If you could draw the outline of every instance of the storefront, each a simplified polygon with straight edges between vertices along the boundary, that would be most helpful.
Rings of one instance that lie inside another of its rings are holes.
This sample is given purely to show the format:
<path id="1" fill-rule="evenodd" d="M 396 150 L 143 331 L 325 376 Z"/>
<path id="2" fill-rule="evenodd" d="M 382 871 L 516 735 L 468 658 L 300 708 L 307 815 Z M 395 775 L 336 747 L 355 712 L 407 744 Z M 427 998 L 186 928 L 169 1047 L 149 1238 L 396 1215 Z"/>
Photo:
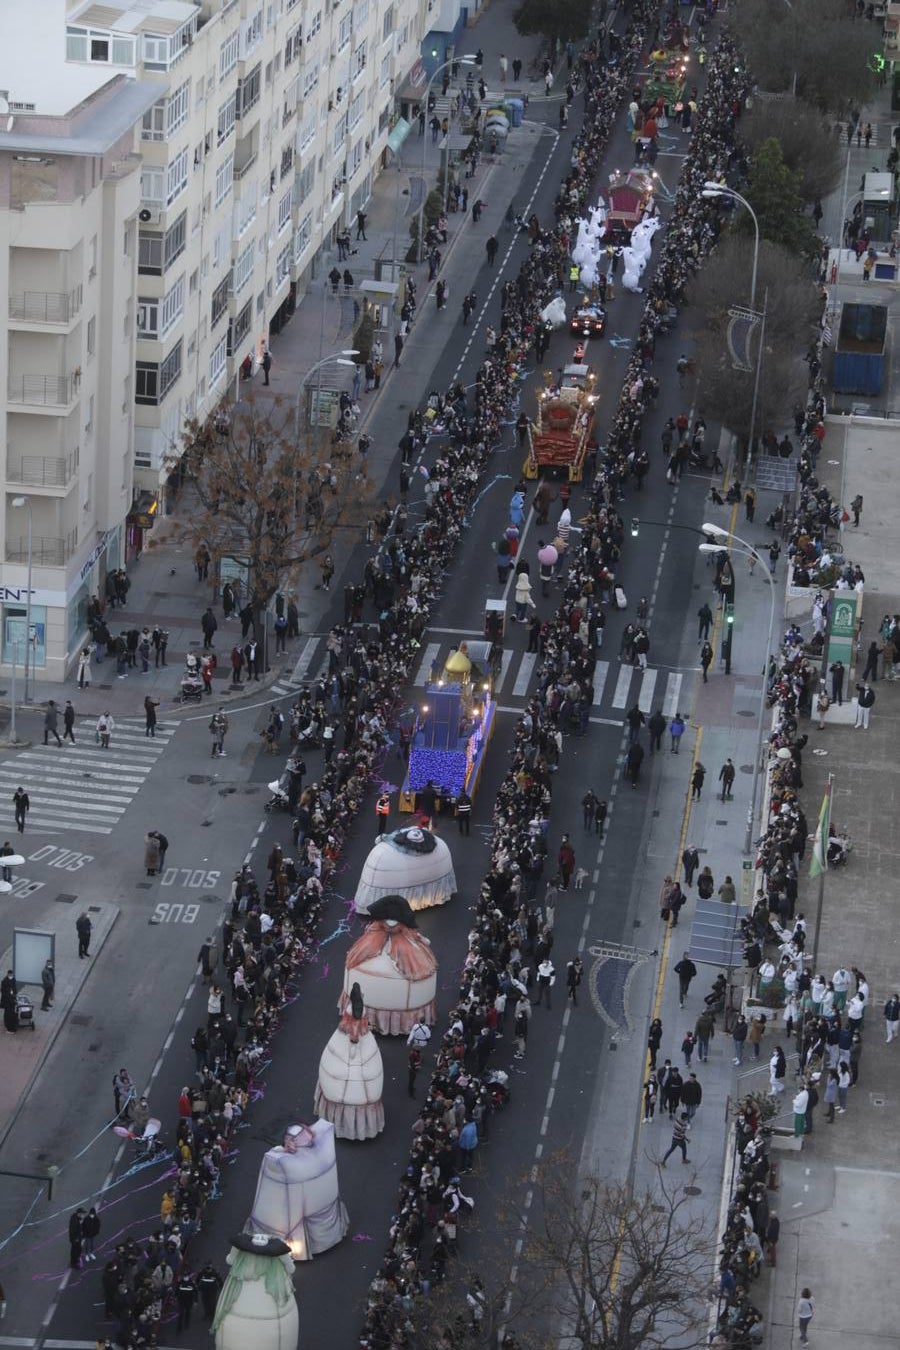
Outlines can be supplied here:
<path id="1" fill-rule="evenodd" d="M 142 554 L 147 532 L 154 527 L 159 509 L 159 499 L 154 493 L 144 490 L 133 505 L 126 518 L 126 543 L 125 552 L 126 564 Z"/>

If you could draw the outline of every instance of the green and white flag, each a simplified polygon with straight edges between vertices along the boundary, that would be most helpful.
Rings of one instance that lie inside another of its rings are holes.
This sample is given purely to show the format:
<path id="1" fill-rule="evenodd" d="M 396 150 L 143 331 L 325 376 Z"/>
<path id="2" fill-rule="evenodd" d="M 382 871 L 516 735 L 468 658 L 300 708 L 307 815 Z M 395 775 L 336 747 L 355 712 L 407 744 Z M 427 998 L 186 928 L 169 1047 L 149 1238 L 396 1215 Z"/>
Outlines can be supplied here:
<path id="1" fill-rule="evenodd" d="M 810 863 L 809 873 L 810 877 L 817 877 L 823 875 L 827 868 L 827 854 L 829 835 L 832 783 L 830 777 L 823 798 L 818 820 Z"/>

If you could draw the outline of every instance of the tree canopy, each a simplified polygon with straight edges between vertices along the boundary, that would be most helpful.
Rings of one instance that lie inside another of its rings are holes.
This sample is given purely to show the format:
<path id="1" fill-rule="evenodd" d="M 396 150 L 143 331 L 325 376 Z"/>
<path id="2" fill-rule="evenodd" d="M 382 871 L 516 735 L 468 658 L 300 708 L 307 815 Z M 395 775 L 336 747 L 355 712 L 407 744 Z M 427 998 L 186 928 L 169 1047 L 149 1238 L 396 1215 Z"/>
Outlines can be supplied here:
<path id="1" fill-rule="evenodd" d="M 802 359 L 815 334 L 822 303 L 810 271 L 798 267 L 796 257 L 763 240 L 758 258 L 757 309 L 767 304 L 756 423 L 757 434 L 780 426 L 788 409 L 804 396 L 809 372 Z M 753 245 L 746 235 L 734 233 L 725 236 L 690 283 L 689 299 L 703 313 L 703 328 L 697 337 L 697 361 L 700 372 L 701 411 L 706 418 L 720 421 L 745 443 L 749 434 L 755 371 L 735 371 L 728 348 L 729 308 L 746 303 L 747 289 L 743 278 L 750 279 Z M 751 339 L 751 357 L 755 362 L 760 332 L 759 327 Z"/>
<path id="2" fill-rule="evenodd" d="M 297 575 L 299 569 L 331 548 L 337 530 L 360 526 L 366 513 L 367 484 L 361 459 L 354 460 L 351 444 L 297 434 L 294 402 L 277 399 L 270 403 L 247 402 L 225 422 L 214 416 L 185 426 L 183 467 L 193 480 L 194 508 L 180 532 L 183 539 L 195 547 L 206 544 L 216 567 L 230 559 L 244 582 L 240 602 L 251 605 L 256 623 L 275 594 Z"/>
<path id="3" fill-rule="evenodd" d="M 521 36 L 540 35 L 551 41 L 564 42 L 569 40 L 576 41 L 587 37 L 590 29 L 591 9 L 589 0 L 524 0 L 512 16 L 516 29 Z"/>
<path id="4" fill-rule="evenodd" d="M 753 158 L 767 140 L 774 139 L 778 142 L 785 165 L 795 175 L 797 191 L 803 202 L 811 205 L 832 191 L 839 183 L 843 168 L 842 144 L 820 111 L 802 99 L 757 99 L 741 118 L 737 127 L 739 138 Z"/>
<path id="5" fill-rule="evenodd" d="M 811 258 L 820 252 L 813 221 L 804 211 L 804 204 L 799 191 L 799 174 L 786 164 L 779 142 L 771 136 L 759 146 L 752 158 L 745 194 L 755 211 L 761 239 L 769 240 L 795 254 Z M 736 222 L 737 228 L 753 228 L 748 215 L 743 213 Z"/>
<path id="6" fill-rule="evenodd" d="M 761 89 L 777 92 L 793 91 L 824 112 L 840 116 L 865 104 L 874 89 L 873 57 L 883 40 L 880 26 L 851 17 L 844 0 L 791 0 L 791 4 L 766 0 L 744 0 L 729 9 L 728 24 L 746 58 L 750 71 Z"/>

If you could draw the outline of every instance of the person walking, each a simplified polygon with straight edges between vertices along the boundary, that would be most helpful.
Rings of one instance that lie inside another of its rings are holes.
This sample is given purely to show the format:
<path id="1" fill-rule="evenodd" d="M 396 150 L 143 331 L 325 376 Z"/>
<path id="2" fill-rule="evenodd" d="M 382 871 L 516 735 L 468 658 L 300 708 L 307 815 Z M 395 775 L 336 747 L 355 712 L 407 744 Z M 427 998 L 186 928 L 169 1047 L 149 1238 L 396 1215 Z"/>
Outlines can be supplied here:
<path id="1" fill-rule="evenodd" d="M 58 732 L 58 707 L 54 699 L 49 699 L 44 713 L 43 730 L 43 745 L 48 746 L 48 737 L 51 735 L 55 737 L 58 747 L 62 748 L 62 741 Z"/>
<path id="2" fill-rule="evenodd" d="M 834 1123 L 835 1113 L 835 1108 L 838 1098 L 839 1075 L 837 1069 L 829 1068 L 823 1098 L 826 1108 L 825 1121 L 830 1124 Z"/>
<path id="3" fill-rule="evenodd" d="M 853 514 L 853 526 L 858 528 L 863 504 L 863 498 L 861 494 L 857 494 L 851 502 L 850 509 Z"/>
<path id="4" fill-rule="evenodd" d="M 797 1307 L 798 1324 L 801 1344 L 808 1345 L 808 1328 L 814 1314 L 814 1301 L 809 1287 L 804 1287 L 801 1291 Z"/>
<path id="5" fill-rule="evenodd" d="M 807 1086 L 801 1078 L 799 1088 L 793 1099 L 792 1105 L 793 1117 L 793 1129 L 794 1137 L 800 1137 L 806 1133 L 806 1114 L 809 1096 Z"/>
<path id="6" fill-rule="evenodd" d="M 149 695 L 144 698 L 145 724 L 145 738 L 155 738 L 156 734 L 157 718 L 157 714 L 156 710 L 159 705 L 159 700 Z"/>
<path id="7" fill-rule="evenodd" d="M 713 659 L 713 650 L 708 640 L 703 642 L 700 654 L 700 661 L 704 683 L 708 683 L 708 671 Z"/>
<path id="8" fill-rule="evenodd" d="M 540 1006 L 546 994 L 546 1009 L 551 1010 L 551 994 L 552 986 L 555 981 L 555 970 L 548 954 L 539 965 L 537 969 L 538 996 L 533 1006 Z"/>
<path id="9" fill-rule="evenodd" d="M 92 929 L 92 923 L 87 912 L 83 911 L 75 922 L 78 945 L 78 955 L 79 959 L 89 958 Z"/>
<path id="10" fill-rule="evenodd" d="M 661 739 L 667 728 L 669 722 L 658 707 L 651 715 L 647 723 L 650 739 L 650 754 L 661 751 Z"/>
<path id="11" fill-rule="evenodd" d="M 272 356 L 267 346 L 262 357 L 262 367 L 264 375 L 264 386 L 269 386 L 270 382 L 269 377 L 272 365 Z"/>
<path id="12" fill-rule="evenodd" d="M 742 1063 L 744 1047 L 748 1034 L 749 1028 L 745 1017 L 741 1012 L 736 1019 L 732 1031 L 732 1036 L 734 1051 L 734 1057 L 733 1062 L 736 1066 Z"/>
<path id="13" fill-rule="evenodd" d="M 869 729 L 870 712 L 875 700 L 875 693 L 867 682 L 856 685 L 857 699 L 857 705 L 854 729 Z"/>
<path id="14" fill-rule="evenodd" d="M 415 1088 L 416 1078 L 421 1067 L 422 1061 L 422 1057 L 421 1052 L 416 1045 L 413 1045 L 408 1052 L 408 1095 L 411 1099 L 415 1097 Z"/>
<path id="15" fill-rule="evenodd" d="M 685 730 L 685 723 L 680 712 L 676 712 L 675 717 L 670 720 L 669 727 L 669 731 L 671 743 L 670 748 L 671 753 L 678 754 L 680 742 Z"/>
<path id="16" fill-rule="evenodd" d="M 491 235 L 486 242 L 485 247 L 488 264 L 493 266 L 495 262 L 499 246 L 496 236 Z"/>
<path id="17" fill-rule="evenodd" d="M 700 800 L 706 771 L 704 765 L 698 761 L 695 766 L 691 780 L 691 794 L 692 800 Z"/>
<path id="18" fill-rule="evenodd" d="M 377 835 L 380 836 L 384 833 L 387 827 L 390 810 L 390 795 L 386 792 L 382 792 L 377 799 L 376 804 Z"/>
<path id="19" fill-rule="evenodd" d="M 747 1040 L 751 1047 L 754 1060 L 759 1060 L 761 1052 L 761 1043 L 766 1030 L 767 1019 L 765 1014 L 757 1013 L 752 1016 L 750 1023 Z"/>
<path id="20" fill-rule="evenodd" d="M 697 612 L 698 620 L 698 643 L 707 640 L 713 620 L 713 613 L 708 603 L 705 602 Z"/>
<path id="21" fill-rule="evenodd" d="M 690 1073 L 689 1077 L 681 1086 L 681 1102 L 685 1109 L 685 1113 L 689 1122 L 693 1120 L 702 1101 L 702 1088 L 695 1073 Z"/>
<path id="22" fill-rule="evenodd" d="M 55 974 L 53 962 L 48 959 L 41 971 L 41 982 L 43 994 L 41 1006 L 41 1011 L 48 1011 L 53 1005 L 55 986 Z"/>
<path id="23" fill-rule="evenodd" d="M 356 214 L 356 241 L 367 241 L 365 230 L 367 219 L 367 214 L 361 207 Z"/>
<path id="24" fill-rule="evenodd" d="M 557 862 L 561 878 L 560 890 L 564 891 L 568 890 L 570 879 L 574 871 L 576 859 L 568 834 L 564 834 L 558 851 Z"/>
<path id="25" fill-rule="evenodd" d="M 96 726 L 96 734 L 102 749 L 109 749 L 110 745 L 110 738 L 114 728 L 114 721 L 109 712 L 104 712 L 99 716 Z"/>
<path id="26" fill-rule="evenodd" d="M 704 1063 L 708 1062 L 709 1054 L 709 1044 L 715 1033 L 715 1019 L 710 1009 L 705 1009 L 698 1017 L 695 1024 L 694 1034 L 700 1062 Z"/>
<path id="27" fill-rule="evenodd" d="M 687 1155 L 687 1137 L 690 1127 L 690 1123 L 686 1113 L 681 1113 L 674 1122 L 670 1146 L 666 1153 L 661 1160 L 661 1166 L 665 1167 L 669 1156 L 678 1149 L 682 1152 L 682 1162 L 686 1164 L 690 1161 Z"/>
<path id="28" fill-rule="evenodd" d="M 84 647 L 79 657 L 77 672 L 77 676 L 79 688 L 83 689 L 90 686 L 91 680 L 91 659 L 92 651 L 90 647 Z"/>
<path id="29" fill-rule="evenodd" d="M 76 714 L 71 701 L 67 699 L 63 714 L 64 728 L 63 739 L 75 744 L 74 727 Z"/>
<path id="30" fill-rule="evenodd" d="M 683 869 L 685 884 L 690 888 L 693 884 L 693 879 L 700 862 L 699 851 L 694 843 L 686 846 L 682 854 L 681 860 Z"/>
<path id="31" fill-rule="evenodd" d="M 77 1270 L 81 1268 L 81 1260 L 83 1243 L 82 1234 L 82 1224 L 84 1212 L 79 1206 L 70 1216 L 68 1226 L 68 1235 L 70 1246 L 70 1253 L 69 1264 L 71 1268 Z"/>
<path id="32" fill-rule="evenodd" d="M 573 1005 L 577 1007 L 577 990 L 581 983 L 583 972 L 583 964 L 580 957 L 576 956 L 567 963 L 566 973 L 567 997 L 572 999 Z"/>
<path id="33" fill-rule="evenodd" d="M 24 833 L 25 827 L 25 818 L 30 809 L 30 801 L 28 795 L 20 784 L 13 796 L 14 813 L 15 821 L 19 833 Z"/>
<path id="34" fill-rule="evenodd" d="M 211 1321 L 214 1316 L 219 1293 L 223 1284 L 222 1278 L 211 1262 L 207 1262 L 199 1273 L 197 1280 L 197 1286 L 203 1309 L 203 1316 L 206 1321 Z"/>
<path id="35" fill-rule="evenodd" d="M 228 728 L 228 720 L 223 711 L 213 714 L 209 726 L 209 730 L 212 737 L 212 746 L 211 757 L 225 757 L 224 741 Z"/>
<path id="36" fill-rule="evenodd" d="M 721 801 L 732 800 L 732 788 L 735 777 L 735 768 L 732 760 L 728 758 L 721 768 L 718 777 L 722 785 Z"/>
<path id="37" fill-rule="evenodd" d="M 85 1261 L 96 1261 L 96 1256 L 94 1252 L 94 1246 L 101 1229 L 101 1222 L 95 1207 L 91 1206 L 87 1214 L 83 1216 L 81 1235 L 82 1235 L 83 1253 Z"/>
<path id="38" fill-rule="evenodd" d="M 203 651 L 212 649 L 214 645 L 213 639 L 218 626 L 217 621 L 211 607 L 208 607 L 201 618 L 201 628 L 203 635 Z"/>
<path id="39" fill-rule="evenodd" d="M 684 1002 L 688 994 L 690 984 L 697 974 L 697 969 L 686 950 L 681 960 L 674 966 L 674 973 L 678 976 L 679 984 L 679 998 L 680 1006 L 684 1007 Z"/>
<path id="40" fill-rule="evenodd" d="M 471 820 L 472 804 L 471 798 L 465 789 L 461 789 L 456 800 L 456 812 L 459 832 L 461 836 L 469 837 Z"/>
<path id="41" fill-rule="evenodd" d="M 886 1033 L 886 1043 L 890 1044 L 897 1036 L 900 1031 L 900 995 L 895 991 L 886 1002 L 883 1011 Z"/>
<path id="42" fill-rule="evenodd" d="M 176 1287 L 176 1295 L 178 1314 L 176 1331 L 178 1333 L 190 1327 L 192 1311 L 196 1300 L 197 1292 L 195 1283 L 189 1267 L 185 1264 Z"/>

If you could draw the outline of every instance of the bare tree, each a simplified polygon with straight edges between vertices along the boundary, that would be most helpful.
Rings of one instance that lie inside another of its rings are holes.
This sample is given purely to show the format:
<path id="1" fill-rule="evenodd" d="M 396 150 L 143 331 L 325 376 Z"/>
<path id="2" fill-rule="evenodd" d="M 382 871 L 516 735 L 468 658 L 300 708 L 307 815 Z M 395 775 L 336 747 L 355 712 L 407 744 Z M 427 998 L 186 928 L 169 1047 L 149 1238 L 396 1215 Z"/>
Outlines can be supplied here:
<path id="1" fill-rule="evenodd" d="M 746 57 L 751 73 L 762 89 L 777 92 L 794 92 L 825 112 L 843 116 L 852 107 L 862 107 L 874 90 L 873 57 L 882 42 L 880 27 L 853 18 L 853 9 L 843 0 L 794 0 L 790 6 L 768 0 L 741 0 L 741 5 L 730 7 L 728 23 Z"/>
<path id="2" fill-rule="evenodd" d="M 217 415 L 186 425 L 183 458 L 175 461 L 193 481 L 194 508 L 180 530 L 181 537 L 195 548 L 206 545 L 215 566 L 232 559 L 245 583 L 242 603 L 251 607 L 254 627 L 259 637 L 262 617 L 271 599 L 306 565 L 332 548 L 338 530 L 358 528 L 365 518 L 369 486 L 362 459 L 354 456 L 350 442 L 296 435 L 294 407 L 281 398 L 264 404 L 251 401 L 228 419 Z"/>
<path id="3" fill-rule="evenodd" d="M 758 254 L 757 309 L 766 303 L 763 356 L 758 393 L 756 434 L 779 427 L 787 409 L 804 396 L 809 372 L 803 359 L 814 337 L 822 305 L 810 268 L 799 265 L 796 257 L 763 240 Z M 690 285 L 689 300 L 704 316 L 697 340 L 697 361 L 700 372 L 700 410 L 705 417 L 719 420 L 746 444 L 750 428 L 755 372 L 735 370 L 728 348 L 729 308 L 747 303 L 754 245 L 746 236 L 729 233 L 723 238 Z M 750 357 L 755 364 L 760 329 L 752 340 Z"/>
<path id="4" fill-rule="evenodd" d="M 775 100 L 757 99 L 740 120 L 738 126 L 739 137 L 753 158 L 767 140 L 773 138 L 778 141 L 785 164 L 796 177 L 797 189 L 803 202 L 811 204 L 829 194 L 840 181 L 842 170 L 841 143 L 820 111 L 802 100 Z"/>
<path id="5" fill-rule="evenodd" d="M 715 1248 L 702 1220 L 690 1213 L 690 1199 L 661 1173 L 653 1189 L 635 1193 L 626 1185 L 591 1176 L 583 1178 L 573 1193 L 574 1169 L 559 1158 L 539 1170 L 536 1186 L 536 1214 L 528 1232 L 524 1258 L 529 1269 L 539 1271 L 554 1291 L 550 1306 L 569 1344 L 588 1350 L 659 1350 L 673 1345 L 685 1350 L 705 1341 L 706 1307 Z"/>

